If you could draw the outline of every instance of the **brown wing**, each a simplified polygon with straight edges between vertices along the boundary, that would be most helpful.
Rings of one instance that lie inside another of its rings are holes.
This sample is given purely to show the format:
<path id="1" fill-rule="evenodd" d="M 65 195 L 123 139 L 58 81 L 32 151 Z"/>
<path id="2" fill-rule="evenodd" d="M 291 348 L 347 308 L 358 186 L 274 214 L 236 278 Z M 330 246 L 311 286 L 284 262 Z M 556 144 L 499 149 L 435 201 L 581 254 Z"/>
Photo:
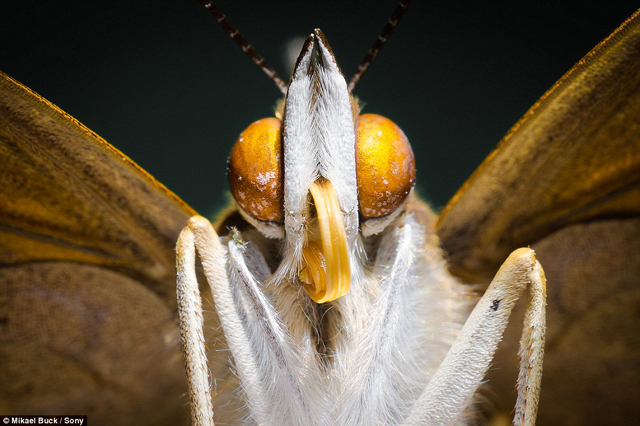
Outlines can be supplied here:
<path id="1" fill-rule="evenodd" d="M 584 58 L 544 95 L 514 127 L 444 209 L 439 220 L 438 233 L 449 259 L 451 271 L 468 281 L 487 282 L 513 249 L 530 244 L 535 248 L 548 277 L 548 331 L 539 420 L 539 424 L 635 424 L 640 418 L 640 336 L 637 329 L 640 322 L 640 19 L 638 12 Z M 512 353 L 500 353 L 490 380 L 497 384 L 501 398 L 513 399 L 514 375 L 504 379 L 508 368 L 514 369 L 516 360 Z M 504 345 L 517 345 L 517 338 L 511 337 Z"/>
<path id="2" fill-rule="evenodd" d="M 0 378 L 0 412 L 8 414 L 87 414 L 92 424 L 174 424 L 184 418 L 186 384 L 181 365 L 178 335 L 175 320 L 174 247 L 179 231 L 195 212 L 121 153 L 64 112 L 6 75 L 0 73 Z"/>

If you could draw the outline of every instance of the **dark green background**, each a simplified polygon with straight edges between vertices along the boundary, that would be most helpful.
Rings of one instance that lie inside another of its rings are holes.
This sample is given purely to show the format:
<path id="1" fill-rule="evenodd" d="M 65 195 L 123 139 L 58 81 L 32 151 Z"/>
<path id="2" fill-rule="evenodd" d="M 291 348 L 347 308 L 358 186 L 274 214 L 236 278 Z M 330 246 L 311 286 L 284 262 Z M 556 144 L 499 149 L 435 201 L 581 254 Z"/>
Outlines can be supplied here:
<path id="1" fill-rule="evenodd" d="M 196 0 L 172 1 L 106 1 L 2 2 L 0 9 L 0 68 L 64 109 L 120 149 L 203 214 L 211 214 L 226 198 L 226 158 L 237 135 L 252 121 L 272 114 L 279 92 L 240 51 Z M 365 111 L 384 114 L 400 125 L 411 140 L 417 157 L 419 191 L 437 207 L 442 207 L 515 121 L 570 67 L 635 10 L 634 2 L 591 1 L 575 2 L 518 2 L 482 4 L 473 2 L 415 1 L 397 30 L 355 92 L 366 104 Z M 256 48 L 288 81 L 288 72 L 283 59 L 284 45 L 294 36 L 307 36 L 315 26 L 324 30 L 344 72 L 349 78 L 395 7 L 395 1 L 268 2 L 223 0 L 217 3 Z"/>

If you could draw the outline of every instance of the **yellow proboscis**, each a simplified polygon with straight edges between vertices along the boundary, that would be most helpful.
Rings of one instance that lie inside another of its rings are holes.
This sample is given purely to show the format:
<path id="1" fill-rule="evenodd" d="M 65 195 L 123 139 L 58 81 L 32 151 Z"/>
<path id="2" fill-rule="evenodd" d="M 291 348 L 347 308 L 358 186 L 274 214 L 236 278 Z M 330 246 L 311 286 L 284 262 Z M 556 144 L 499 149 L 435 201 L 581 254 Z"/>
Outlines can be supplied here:
<path id="1" fill-rule="evenodd" d="M 314 182 L 310 187 L 310 192 L 314 201 L 320 235 L 320 241 L 310 241 L 303 249 L 303 265 L 299 275 L 309 296 L 317 303 L 324 303 L 337 299 L 349 293 L 351 273 L 346 234 L 338 201 L 334 188 L 330 181 L 324 180 L 319 182 Z"/>

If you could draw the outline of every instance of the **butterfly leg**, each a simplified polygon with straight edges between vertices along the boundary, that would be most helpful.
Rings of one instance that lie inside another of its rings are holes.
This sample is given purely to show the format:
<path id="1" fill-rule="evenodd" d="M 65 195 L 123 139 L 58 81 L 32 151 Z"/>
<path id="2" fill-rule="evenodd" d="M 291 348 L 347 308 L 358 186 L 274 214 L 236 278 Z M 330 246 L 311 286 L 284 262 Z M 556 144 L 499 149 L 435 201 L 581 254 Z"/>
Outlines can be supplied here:
<path id="1" fill-rule="evenodd" d="M 534 425 L 539 397 L 544 347 L 545 319 L 546 281 L 542 268 L 531 249 L 523 248 L 513 252 L 501 267 L 487 290 L 472 312 L 444 360 L 411 411 L 405 425 L 445 425 L 454 422 L 467 406 L 486 373 L 508 321 L 510 313 L 525 288 L 529 288 L 529 303 L 526 312 L 520 350 L 520 369 L 517 386 L 518 392 L 514 421 L 514 425 Z"/>
<path id="2" fill-rule="evenodd" d="M 314 372 L 304 368 L 301 358 L 287 331 L 280 322 L 278 315 L 270 300 L 263 291 L 264 283 L 270 274 L 268 266 L 257 249 L 243 242 L 240 233 L 236 231 L 227 242 L 221 241 L 209 221 L 196 215 L 182 232 L 178 241 L 178 297 L 186 367 L 192 404 L 193 425 L 210 425 L 203 420 L 213 411 L 205 405 L 205 398 L 210 403 L 210 395 L 202 328 L 202 316 L 199 304 L 187 305 L 186 301 L 191 297 L 199 298 L 195 273 L 195 250 L 199 255 L 206 278 L 211 288 L 217 312 L 233 357 L 252 416 L 260 424 L 305 424 L 324 424 L 322 411 L 318 412 L 320 404 L 312 403 L 304 390 L 304 381 L 321 381 L 321 376 L 313 377 Z M 191 309 L 197 313 L 190 318 L 185 311 Z M 200 329 L 192 334 L 191 329 Z"/>
<path id="3" fill-rule="evenodd" d="M 192 426 L 214 426 L 209 370 L 203 332 L 203 320 L 201 296 L 195 270 L 195 263 L 196 249 L 194 239 L 194 226 L 191 220 L 189 225 L 182 230 L 176 245 L 177 299 L 182 347 L 189 392 L 192 420 Z M 221 264 L 224 271 L 224 257 Z M 219 248 L 214 246 L 214 250 Z"/>

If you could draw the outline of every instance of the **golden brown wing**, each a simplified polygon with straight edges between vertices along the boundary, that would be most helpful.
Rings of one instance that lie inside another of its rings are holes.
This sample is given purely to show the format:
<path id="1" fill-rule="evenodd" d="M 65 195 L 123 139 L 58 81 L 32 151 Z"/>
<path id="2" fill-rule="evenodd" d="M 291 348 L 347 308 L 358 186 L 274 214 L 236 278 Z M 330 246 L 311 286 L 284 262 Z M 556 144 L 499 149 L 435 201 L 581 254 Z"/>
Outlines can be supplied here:
<path id="1" fill-rule="evenodd" d="M 539 424 L 631 424 L 640 419 L 640 340 L 637 327 L 640 322 L 640 19 L 637 11 L 632 17 L 577 64 L 529 110 L 465 184 L 443 211 L 438 224 L 438 232 L 449 259 L 451 271 L 468 281 L 486 282 L 512 250 L 520 246 L 533 245 L 548 276 L 548 331 Z M 500 355 L 490 379 L 497 384 L 501 399 L 513 397 L 513 376 L 506 376 L 507 363 L 515 369 L 515 351 Z M 517 345 L 516 337 L 506 341 L 505 345 Z"/>
<path id="2" fill-rule="evenodd" d="M 174 243 L 180 230 L 195 212 L 121 153 L 67 114 L 11 78 L 0 73 L 0 378 L 0 412 L 22 414 L 88 414 L 92 424 L 173 424 L 182 418 L 186 402 L 182 396 L 186 389 L 180 358 L 179 341 L 175 322 Z"/>

